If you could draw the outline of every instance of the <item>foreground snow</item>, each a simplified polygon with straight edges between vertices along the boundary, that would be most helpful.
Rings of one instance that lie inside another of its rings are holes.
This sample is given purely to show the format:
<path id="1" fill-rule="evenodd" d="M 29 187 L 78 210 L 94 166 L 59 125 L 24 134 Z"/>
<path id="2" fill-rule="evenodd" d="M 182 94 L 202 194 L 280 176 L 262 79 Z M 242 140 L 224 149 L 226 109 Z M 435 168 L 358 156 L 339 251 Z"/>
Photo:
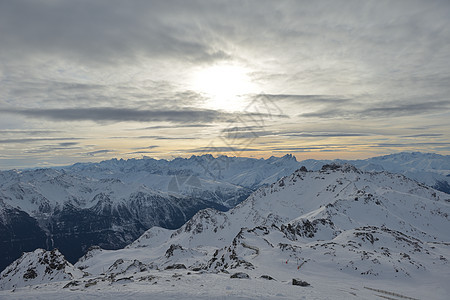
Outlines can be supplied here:
<path id="1" fill-rule="evenodd" d="M 0 299 L 41 299 L 45 300 L 58 299 L 182 299 L 383 299 L 447 299 L 450 292 L 447 281 L 449 277 L 425 277 L 419 280 L 399 280 L 393 281 L 363 279 L 344 275 L 338 272 L 322 274 L 318 271 L 313 273 L 309 272 L 297 271 L 297 277 L 311 284 L 307 287 L 293 286 L 291 279 L 281 277 L 274 280 L 268 280 L 256 277 L 250 272 L 250 279 L 231 279 L 229 274 L 205 274 L 184 270 L 178 271 L 152 271 L 139 274 L 146 278 L 141 280 L 137 277 L 126 279 L 116 278 L 114 282 L 104 280 L 90 286 L 89 278 L 83 279 L 78 286 L 66 287 L 67 281 L 20 288 L 14 290 L 0 291 Z M 281 265 L 277 273 L 282 272 L 285 266 Z"/>

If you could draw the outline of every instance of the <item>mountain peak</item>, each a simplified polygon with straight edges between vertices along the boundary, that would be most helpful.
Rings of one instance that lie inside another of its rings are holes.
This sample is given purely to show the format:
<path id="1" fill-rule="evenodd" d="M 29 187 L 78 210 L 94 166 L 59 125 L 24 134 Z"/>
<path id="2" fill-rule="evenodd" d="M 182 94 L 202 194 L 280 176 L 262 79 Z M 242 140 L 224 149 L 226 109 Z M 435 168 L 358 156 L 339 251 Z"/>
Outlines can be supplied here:
<path id="1" fill-rule="evenodd" d="M 10 289 L 23 286 L 45 283 L 50 282 L 67 280 L 83 277 L 83 272 L 69 263 L 59 251 L 58 249 L 48 251 L 41 249 L 37 249 L 32 252 L 25 253 L 8 267 L 0 274 L 0 289 Z"/>
<path id="2" fill-rule="evenodd" d="M 282 157 L 280 158 L 287 160 L 292 160 L 296 162 L 297 162 L 296 157 L 294 155 L 290 154 L 287 154 Z"/>

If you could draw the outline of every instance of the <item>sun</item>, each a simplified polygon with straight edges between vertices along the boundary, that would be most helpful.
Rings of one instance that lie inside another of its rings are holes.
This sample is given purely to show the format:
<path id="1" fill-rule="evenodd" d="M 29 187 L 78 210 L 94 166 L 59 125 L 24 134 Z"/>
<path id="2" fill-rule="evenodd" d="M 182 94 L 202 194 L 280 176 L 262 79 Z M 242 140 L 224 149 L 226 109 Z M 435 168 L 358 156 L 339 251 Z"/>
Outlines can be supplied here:
<path id="1" fill-rule="evenodd" d="M 253 93 L 256 93 L 256 85 L 254 84 L 249 76 L 250 71 L 243 67 L 235 65 L 215 65 L 210 67 L 199 70 L 193 75 L 193 86 L 194 90 L 204 95 L 208 100 L 206 104 L 207 108 L 235 111 L 241 110 L 246 106 L 245 95 Z"/>

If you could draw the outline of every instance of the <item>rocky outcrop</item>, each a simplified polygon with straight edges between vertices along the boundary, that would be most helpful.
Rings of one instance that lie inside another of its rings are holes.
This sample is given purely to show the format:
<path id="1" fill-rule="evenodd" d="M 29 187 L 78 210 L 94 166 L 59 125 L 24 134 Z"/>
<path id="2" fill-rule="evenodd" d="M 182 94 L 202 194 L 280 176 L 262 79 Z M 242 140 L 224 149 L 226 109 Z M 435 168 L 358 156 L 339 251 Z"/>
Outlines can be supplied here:
<path id="1" fill-rule="evenodd" d="M 4 270 L 0 275 L 0 289 L 9 289 L 24 286 L 58 281 L 71 280 L 77 278 L 81 278 L 84 274 L 82 271 L 76 268 L 66 260 L 62 254 L 57 249 L 50 251 L 46 251 L 42 249 L 38 249 L 33 252 L 25 253 L 18 259 Z"/>

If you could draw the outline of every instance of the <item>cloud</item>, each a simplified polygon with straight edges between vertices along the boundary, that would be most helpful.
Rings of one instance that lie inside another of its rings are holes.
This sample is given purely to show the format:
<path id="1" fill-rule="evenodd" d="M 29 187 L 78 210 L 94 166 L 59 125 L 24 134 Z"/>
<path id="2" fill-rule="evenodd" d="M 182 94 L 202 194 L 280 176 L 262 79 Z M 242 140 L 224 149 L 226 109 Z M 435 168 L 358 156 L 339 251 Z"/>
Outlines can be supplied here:
<path id="1" fill-rule="evenodd" d="M 145 150 L 152 149 L 160 147 L 156 145 L 152 145 L 150 146 L 144 147 L 130 148 L 133 150 Z"/>
<path id="2" fill-rule="evenodd" d="M 33 73 L 37 70 L 46 69 L 45 66 L 29 67 L 31 69 L 25 74 L 15 74 L 16 70 L 4 70 L 4 74 L 8 74 L 7 79 L 2 81 L 2 93 L 0 97 L 0 107 L 11 108 L 30 107 L 31 103 L 33 107 L 48 108 L 75 108 L 104 107 L 143 108 L 156 107 L 160 109 L 169 109 L 195 106 L 205 101 L 204 97 L 199 93 L 181 88 L 175 84 L 162 80 L 148 80 L 144 78 L 134 78 L 125 74 L 121 81 L 113 84 L 109 82 L 91 83 L 79 83 L 71 78 L 66 78 L 67 82 L 52 78 L 41 78 L 45 71 Z M 54 77 L 64 77 L 64 74 L 56 73 Z M 2 99 L 5 104 L 2 105 Z"/>
<path id="3" fill-rule="evenodd" d="M 64 143 L 60 143 L 56 145 L 46 145 L 36 148 L 32 149 L 24 150 L 24 153 L 29 154 L 47 153 L 50 152 L 64 150 L 64 151 L 71 150 L 78 150 L 83 148 L 79 145 L 78 147 L 79 143 L 73 142 L 66 142 Z"/>
<path id="4" fill-rule="evenodd" d="M 383 118 L 420 115 L 424 114 L 448 112 L 450 109 L 450 100 L 443 100 L 441 101 L 427 101 L 422 103 L 402 102 L 401 101 L 380 103 L 372 104 L 374 103 L 366 103 L 355 101 L 339 107 L 335 107 L 334 105 L 328 105 L 324 108 L 312 112 L 299 114 L 298 117 L 313 118 L 354 118 L 358 119 L 370 117 Z"/>
<path id="5" fill-rule="evenodd" d="M 191 108 L 177 109 L 144 109 L 126 108 L 104 107 L 95 107 L 91 108 L 65 108 L 43 109 L 38 108 L 32 109 L 27 109 L 7 108 L 3 109 L 3 113 L 8 113 L 22 115 L 27 117 L 42 118 L 57 121 L 91 121 L 100 123 L 105 122 L 163 122 L 186 123 L 210 123 L 214 121 L 231 122 L 233 118 L 238 117 L 244 119 L 258 117 L 262 118 L 267 115 L 263 113 L 230 113 L 216 110 L 206 109 L 195 109 Z M 287 117 L 282 115 L 276 117 Z"/>
<path id="6" fill-rule="evenodd" d="M 394 116 L 404 116 L 411 115 L 424 114 L 432 112 L 441 112 L 450 109 L 450 100 L 443 101 L 429 101 L 421 103 L 390 103 L 387 105 L 366 108 L 359 113 L 362 115 L 387 117 Z"/>
<path id="7" fill-rule="evenodd" d="M 245 125 L 243 126 L 234 126 L 222 129 L 222 133 L 241 132 L 257 131 L 262 129 L 265 127 L 261 126 L 254 125 L 252 126 Z"/>
<path id="8" fill-rule="evenodd" d="M 135 138 L 142 139 L 148 139 L 165 140 L 189 140 L 196 139 L 195 137 L 183 136 L 184 137 L 168 136 L 158 136 L 155 135 L 151 136 L 139 136 Z"/>
<path id="9" fill-rule="evenodd" d="M 112 150 L 102 149 L 103 150 L 98 150 L 85 153 L 84 154 L 88 156 L 95 156 L 99 154 L 115 153 L 113 152 L 116 152 Z"/>
<path id="10" fill-rule="evenodd" d="M 98 107 L 96 108 L 83 108 L 39 109 L 4 109 L 3 113 L 10 113 L 22 115 L 27 117 L 42 118 L 57 121 L 82 121 L 105 122 L 127 122 L 131 121 L 136 122 L 173 122 L 180 123 L 203 122 L 210 122 L 220 120 L 225 120 L 232 115 L 230 114 L 212 110 L 200 109 L 167 110 L 159 109 L 150 110 L 146 109 L 117 108 L 111 107 Z"/>
<path id="11" fill-rule="evenodd" d="M 283 136 L 296 137 L 313 137 L 311 138 L 318 137 L 348 137 L 369 136 L 373 134 L 361 133 L 355 133 L 335 132 L 302 132 L 300 133 L 284 133 L 280 134 Z"/>
<path id="12" fill-rule="evenodd" d="M 264 94 L 267 98 L 271 100 L 276 102 L 281 101 L 289 102 L 295 104 L 313 104 L 315 105 L 320 104 L 324 104 L 341 105 L 352 101 L 344 97 L 340 97 L 335 95 L 313 95 L 291 94 Z"/>
<path id="13" fill-rule="evenodd" d="M 129 3 L 124 3 L 120 1 L 88 1 L 84 0 L 72 2 L 58 1 L 20 1 L 1 2 L 0 11 L 0 34 L 3 39 L 2 46 L 12 57 L 17 51 L 16 58 L 38 54 L 48 56 L 67 58 L 86 64 L 94 64 L 127 63 L 137 60 L 144 55 L 159 58 L 169 57 L 192 61 L 210 61 L 223 59 L 229 56 L 223 49 L 219 49 L 202 41 L 201 36 L 208 36 L 208 31 L 198 27 L 183 15 L 195 15 L 199 5 L 185 3 L 184 1 L 164 4 L 151 1 L 133 1 Z M 173 23 L 172 18 L 178 21 Z M 34 50 L 29 51 L 30 47 Z"/>
<path id="14" fill-rule="evenodd" d="M 433 133 L 423 133 L 421 134 L 407 135 L 401 136 L 404 137 L 416 137 L 414 138 L 419 137 L 439 137 L 443 136 L 443 134 Z"/>
<path id="15" fill-rule="evenodd" d="M 274 130 L 270 130 L 265 126 L 234 126 L 232 127 L 223 129 L 221 132 L 223 133 L 225 138 L 234 139 L 251 139 L 268 136 L 287 137 L 301 137 L 305 138 L 328 137 L 356 137 L 371 136 L 375 133 L 357 132 L 347 132 L 325 131 L 306 131 L 298 132 L 291 130 L 276 130 L 274 127 Z"/>
<path id="16" fill-rule="evenodd" d="M 140 151 L 136 151 L 125 153 L 128 154 L 151 154 L 160 153 L 157 151 L 147 151 L 144 150 Z"/>
<path id="17" fill-rule="evenodd" d="M 418 143 L 383 143 L 373 144 L 369 146 L 371 147 L 384 148 L 409 147 L 413 147 L 432 146 L 446 146 L 450 145 L 450 142 L 422 142 Z"/>
<path id="18" fill-rule="evenodd" d="M 316 150 L 323 151 L 342 151 L 348 149 L 347 145 L 322 145 L 320 146 L 315 146 L 295 147 L 270 147 L 271 152 L 272 151 L 281 152 L 301 152 L 318 151 Z"/>
<path id="19" fill-rule="evenodd" d="M 41 135 L 47 135 L 56 133 L 60 133 L 63 131 L 55 130 L 0 130 L 0 134 L 14 135 L 21 134 L 30 136 Z"/>
<path id="20" fill-rule="evenodd" d="M 83 138 L 66 138 L 60 137 L 62 138 L 28 138 L 8 139 L 0 139 L 0 144 L 10 144 L 25 143 L 29 143 L 47 141 L 53 141 L 72 140 L 78 140 Z"/>
<path id="21" fill-rule="evenodd" d="M 237 153 L 235 152 L 244 152 L 259 151 L 259 149 L 255 148 L 250 148 L 230 147 L 216 147 L 213 146 L 209 147 L 202 147 L 193 149 L 189 149 L 185 151 L 187 152 L 198 153 L 213 153 L 222 152 L 226 153 L 231 152 Z"/>
<path id="22" fill-rule="evenodd" d="M 137 128 L 132 130 L 152 130 L 157 129 L 155 130 L 164 129 L 170 129 L 189 128 L 203 128 L 214 127 L 214 125 L 206 124 L 184 124 L 180 125 L 177 124 L 173 125 L 162 125 L 150 126 L 143 128 Z"/>
<path id="23" fill-rule="evenodd" d="M 231 139 L 253 139 L 265 136 L 270 135 L 273 133 L 264 129 L 264 126 L 259 126 L 257 125 L 253 126 L 249 126 L 244 124 L 243 126 L 232 126 L 221 130 L 220 138 Z"/>

